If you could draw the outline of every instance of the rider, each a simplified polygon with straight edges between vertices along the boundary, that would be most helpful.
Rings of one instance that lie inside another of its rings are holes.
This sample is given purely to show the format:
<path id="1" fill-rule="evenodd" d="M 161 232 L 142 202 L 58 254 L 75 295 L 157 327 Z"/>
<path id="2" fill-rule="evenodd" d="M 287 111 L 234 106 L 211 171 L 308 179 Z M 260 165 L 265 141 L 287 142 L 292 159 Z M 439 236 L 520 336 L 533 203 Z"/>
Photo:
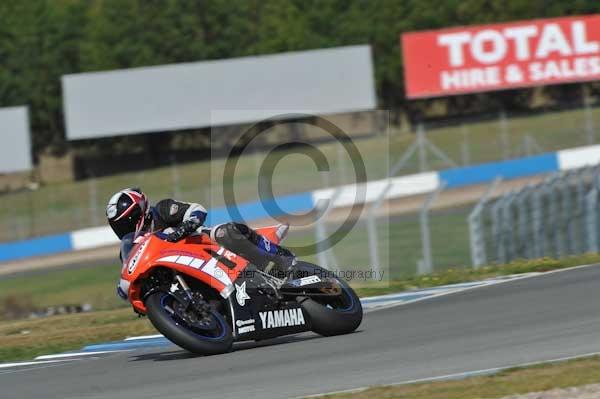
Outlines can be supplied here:
<path id="1" fill-rule="evenodd" d="M 165 239 L 170 242 L 180 241 L 196 231 L 204 224 L 207 214 L 206 209 L 199 204 L 183 202 L 170 199 L 163 199 L 151 208 L 148 202 L 148 197 L 138 188 L 126 188 L 114 194 L 107 205 L 106 214 L 109 224 L 117 236 L 122 240 L 131 233 L 160 231 L 165 233 Z M 296 263 L 296 257 L 291 251 L 284 247 L 271 242 L 246 225 L 239 223 L 224 223 L 211 228 L 210 237 L 222 246 L 259 265 L 273 261 L 286 271 Z"/>

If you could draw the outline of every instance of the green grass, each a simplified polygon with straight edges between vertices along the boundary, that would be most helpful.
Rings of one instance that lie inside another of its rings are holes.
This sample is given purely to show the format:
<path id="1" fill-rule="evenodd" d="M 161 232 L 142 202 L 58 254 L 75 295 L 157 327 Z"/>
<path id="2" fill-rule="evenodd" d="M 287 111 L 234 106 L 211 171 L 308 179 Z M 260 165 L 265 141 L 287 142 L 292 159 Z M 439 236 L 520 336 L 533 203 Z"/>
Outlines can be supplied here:
<path id="1" fill-rule="evenodd" d="M 385 278 L 394 279 L 415 275 L 417 269 L 417 263 L 422 257 L 422 247 L 420 225 L 417 214 L 388 218 L 379 218 L 377 222 L 378 246 L 381 269 L 388 272 Z M 442 270 L 452 267 L 460 267 L 470 264 L 470 254 L 467 216 L 471 208 L 466 206 L 432 212 L 430 219 L 430 225 L 433 262 L 435 270 Z M 352 270 L 363 270 L 370 269 L 369 245 L 366 225 L 362 222 L 356 225 L 344 238 L 331 249 L 341 268 Z M 315 242 L 315 235 L 313 229 L 296 232 L 292 230 L 285 242 L 286 246 L 295 247 L 305 246 Z M 304 259 L 317 263 L 317 255 L 311 254 Z M 327 226 L 329 234 L 333 233 L 340 224 Z"/>
<path id="2" fill-rule="evenodd" d="M 127 305 L 116 296 L 116 284 L 119 277 L 120 269 L 118 262 L 113 265 L 108 265 L 100 267 L 86 267 L 56 271 L 48 270 L 30 275 L 5 278 L 0 281 L 0 310 L 3 314 L 9 306 L 21 306 L 24 311 L 59 305 L 74 305 L 89 303 L 97 310 L 102 309 L 111 309 Z"/>
<path id="3" fill-rule="evenodd" d="M 174 195 L 172 169 L 167 167 L 136 173 L 131 173 L 96 179 L 96 190 L 91 190 L 88 181 L 47 185 L 34 192 L 5 195 L 0 206 L 0 218 L 3 222 L 0 231 L 0 240 L 4 241 L 31 236 L 62 232 L 103 222 L 103 208 L 110 195 L 121 188 L 135 185 L 143 187 L 155 201 L 163 197 Z M 519 148 L 525 135 L 532 136 L 545 151 L 573 147 L 586 144 L 584 131 L 585 119 L 583 110 L 576 110 L 509 119 L 509 143 L 512 149 L 511 156 L 522 156 L 523 152 Z M 312 161 L 305 155 L 290 155 L 281 160 L 275 168 L 274 187 L 276 195 L 305 191 L 350 181 L 352 174 L 350 170 L 351 160 L 339 155 L 339 146 L 335 144 L 324 144 L 318 146 L 329 161 L 332 172 L 328 182 L 323 180 Z M 463 149 L 463 134 L 467 131 L 471 164 L 502 159 L 502 155 L 498 121 L 470 123 L 464 131 L 461 126 L 435 129 L 428 132 L 430 140 L 454 159 L 460 161 Z M 219 206 L 223 204 L 221 184 L 225 162 L 223 159 L 179 165 L 178 170 L 180 186 L 179 193 L 184 199 L 199 201 L 212 206 Z M 401 134 L 395 129 L 389 129 L 391 134 L 354 140 L 366 165 L 369 179 L 382 178 L 388 169 L 390 162 L 396 161 L 414 140 L 414 134 Z M 264 158 L 264 154 L 255 154 L 242 157 L 239 161 L 234 186 L 238 202 L 258 199 L 257 186 L 257 171 Z M 401 174 L 412 173 L 418 170 L 417 160 L 413 160 L 402 170 Z M 429 163 L 430 169 L 439 169 L 447 167 L 444 163 L 430 156 Z M 600 126 L 600 109 L 594 109 L 592 113 L 596 126 Z M 91 214 L 90 207 L 97 210 Z"/>
<path id="4" fill-rule="evenodd" d="M 374 387 L 361 392 L 330 395 L 323 397 L 330 399 L 476 399 L 484 398 L 491 399 L 532 392 L 541 392 L 556 389 L 586 385 L 600 382 L 600 357 L 596 356 L 587 358 L 551 364 L 545 364 L 522 368 L 507 370 L 490 376 L 476 377 L 452 381 L 413 384 L 407 385 Z"/>
<path id="5" fill-rule="evenodd" d="M 108 311 L 102 311 L 80 314 L 54 316 L 40 319 L 0 322 L 0 361 L 8 361 L 30 359 L 40 355 L 64 352 L 65 351 L 79 349 L 88 344 L 122 339 L 128 336 L 136 336 L 157 333 L 146 318 L 139 318 L 129 309 L 117 309 Z"/>

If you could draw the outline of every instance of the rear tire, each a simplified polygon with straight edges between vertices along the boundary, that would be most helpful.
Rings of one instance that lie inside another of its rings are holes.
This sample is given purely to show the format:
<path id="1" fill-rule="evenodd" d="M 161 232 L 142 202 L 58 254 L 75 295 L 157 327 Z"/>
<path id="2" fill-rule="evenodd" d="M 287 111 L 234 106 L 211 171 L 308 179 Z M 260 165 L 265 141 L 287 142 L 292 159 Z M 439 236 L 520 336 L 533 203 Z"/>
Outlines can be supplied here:
<path id="1" fill-rule="evenodd" d="M 330 272 L 325 269 L 313 264 L 299 261 L 293 268 L 294 273 L 302 277 L 312 275 L 316 275 L 320 277 L 332 277 L 336 279 L 342 287 L 342 293 L 339 299 L 332 301 L 328 298 L 321 300 L 317 300 L 309 298 L 305 298 L 301 303 L 302 308 L 309 314 L 312 330 L 316 333 L 325 336 L 330 336 L 350 333 L 357 329 L 362 322 L 363 312 L 360 300 L 351 287 L 344 281 L 332 276 Z"/>
<path id="2" fill-rule="evenodd" d="M 165 297 L 170 297 L 170 295 L 164 292 L 156 292 L 148 296 L 145 302 L 147 310 L 147 315 L 154 327 L 168 339 L 177 345 L 193 353 L 205 355 L 213 355 L 227 352 L 232 348 L 233 340 L 231 328 L 222 315 L 215 311 L 211 312 L 215 319 L 218 330 L 214 332 L 213 336 L 205 336 L 193 331 L 187 326 L 182 323 L 175 320 L 165 308 Z"/>

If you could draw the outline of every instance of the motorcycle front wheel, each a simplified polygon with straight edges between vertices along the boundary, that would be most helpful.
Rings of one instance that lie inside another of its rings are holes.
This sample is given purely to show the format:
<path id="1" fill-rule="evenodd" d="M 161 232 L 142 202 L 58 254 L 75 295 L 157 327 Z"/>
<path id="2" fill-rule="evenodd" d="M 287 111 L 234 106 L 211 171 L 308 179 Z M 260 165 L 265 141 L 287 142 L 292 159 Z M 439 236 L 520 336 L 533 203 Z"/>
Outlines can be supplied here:
<path id="1" fill-rule="evenodd" d="M 232 348 L 233 340 L 231 328 L 227 322 L 221 314 L 213 310 L 210 315 L 211 321 L 205 326 L 199 327 L 189 320 L 195 315 L 185 313 L 183 304 L 179 303 L 177 298 L 165 292 L 156 292 L 149 295 L 146 300 L 147 315 L 154 327 L 168 339 L 177 345 L 193 353 L 205 355 L 213 355 L 227 352 Z"/>

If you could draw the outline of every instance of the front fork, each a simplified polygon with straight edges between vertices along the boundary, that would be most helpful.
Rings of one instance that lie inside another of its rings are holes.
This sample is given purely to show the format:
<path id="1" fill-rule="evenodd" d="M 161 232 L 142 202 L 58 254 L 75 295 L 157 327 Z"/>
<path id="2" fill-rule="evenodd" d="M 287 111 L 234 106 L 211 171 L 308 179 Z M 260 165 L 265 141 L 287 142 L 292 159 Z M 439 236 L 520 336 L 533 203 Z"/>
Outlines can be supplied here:
<path id="1" fill-rule="evenodd" d="M 181 287 L 189 300 L 193 303 L 194 300 L 191 289 L 189 287 L 182 276 L 178 273 L 174 271 L 174 275 L 175 279 Z M 173 287 L 176 285 L 174 284 L 170 287 L 170 291 L 173 291 Z"/>

